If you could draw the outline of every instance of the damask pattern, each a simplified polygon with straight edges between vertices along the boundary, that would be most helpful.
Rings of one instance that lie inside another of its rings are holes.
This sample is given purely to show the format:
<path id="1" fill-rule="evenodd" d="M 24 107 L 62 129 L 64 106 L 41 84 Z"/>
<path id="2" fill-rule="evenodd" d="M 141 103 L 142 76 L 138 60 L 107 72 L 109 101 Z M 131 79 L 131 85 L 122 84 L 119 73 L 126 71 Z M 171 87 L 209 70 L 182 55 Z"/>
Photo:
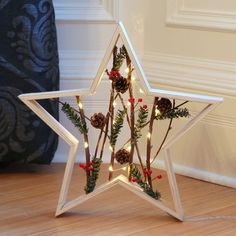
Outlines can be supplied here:
<path id="1" fill-rule="evenodd" d="M 10 1 L 11 0 L 1 0 L 0 3 L 0 9 L 4 8 Z"/>
<path id="2" fill-rule="evenodd" d="M 53 8 L 50 0 L 41 0 L 37 5 L 31 4 L 24 4 L 20 10 L 19 16 L 15 17 L 12 22 L 13 30 L 8 32 L 8 37 L 12 40 L 11 45 L 14 49 L 17 57 L 19 61 L 21 61 L 23 67 L 31 72 L 44 73 L 45 79 L 52 79 L 54 83 L 57 78 L 58 74 L 58 58 L 54 51 L 57 49 L 56 40 L 56 33 L 55 28 L 50 27 L 54 24 Z"/>
<path id="3" fill-rule="evenodd" d="M 20 101 L 17 97 L 21 93 L 53 90 L 58 90 L 59 83 L 58 55 L 54 10 L 51 0 L 21 0 L 17 1 L 11 0 L 0 0 L 0 162 L 6 162 L 19 161 L 41 163 L 43 164 L 51 162 L 57 146 L 57 136 Z M 42 101 L 42 104 L 54 117 L 58 118 L 58 105 L 56 101 Z"/>

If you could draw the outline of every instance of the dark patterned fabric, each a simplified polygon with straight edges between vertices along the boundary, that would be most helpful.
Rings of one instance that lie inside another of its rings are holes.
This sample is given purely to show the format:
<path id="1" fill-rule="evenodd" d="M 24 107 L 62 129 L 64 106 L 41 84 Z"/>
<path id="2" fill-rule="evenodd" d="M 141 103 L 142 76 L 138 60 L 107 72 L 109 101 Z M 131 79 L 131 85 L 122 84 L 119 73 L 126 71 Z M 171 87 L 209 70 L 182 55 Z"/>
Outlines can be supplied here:
<path id="1" fill-rule="evenodd" d="M 58 90 L 59 82 L 58 55 L 54 11 L 51 0 L 0 0 L 0 163 L 5 163 L 19 161 L 47 164 L 51 162 L 57 147 L 58 138 L 56 134 L 49 128 L 31 111 L 16 97 L 23 93 Z M 58 103 L 55 101 L 44 100 L 40 102 L 54 117 L 58 118 Z"/>

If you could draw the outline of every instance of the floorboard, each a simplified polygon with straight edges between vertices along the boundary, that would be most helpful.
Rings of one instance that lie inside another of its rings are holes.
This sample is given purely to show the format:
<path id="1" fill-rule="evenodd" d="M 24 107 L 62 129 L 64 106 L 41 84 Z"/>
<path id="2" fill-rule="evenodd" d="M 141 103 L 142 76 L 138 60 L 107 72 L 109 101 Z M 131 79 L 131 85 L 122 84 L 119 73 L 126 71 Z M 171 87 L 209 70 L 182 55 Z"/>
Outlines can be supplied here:
<path id="1" fill-rule="evenodd" d="M 187 218 L 185 222 L 180 222 L 136 196 L 132 193 L 118 186 L 107 191 L 57 218 L 54 217 L 59 192 L 64 170 L 64 164 L 54 164 L 50 166 L 40 166 L 32 165 L 24 166 L 16 165 L 0 171 L 0 236 L 54 235 L 63 236 L 83 235 L 114 236 L 168 235 L 182 235 L 186 236 L 193 235 L 236 236 L 236 218 L 230 218 L 230 216 L 236 216 L 236 189 L 229 188 L 181 176 L 177 176 L 177 180 L 181 193 L 181 197 Z M 82 193 L 85 179 L 85 173 L 77 166 L 75 166 L 68 199 L 72 199 Z M 164 176 L 161 180 L 155 181 L 155 186 L 162 194 L 165 199 L 171 203 L 170 193 L 165 172 L 156 170 L 156 173 L 160 173 Z M 98 185 L 107 179 L 107 170 L 108 166 L 104 165 L 102 169 Z"/>

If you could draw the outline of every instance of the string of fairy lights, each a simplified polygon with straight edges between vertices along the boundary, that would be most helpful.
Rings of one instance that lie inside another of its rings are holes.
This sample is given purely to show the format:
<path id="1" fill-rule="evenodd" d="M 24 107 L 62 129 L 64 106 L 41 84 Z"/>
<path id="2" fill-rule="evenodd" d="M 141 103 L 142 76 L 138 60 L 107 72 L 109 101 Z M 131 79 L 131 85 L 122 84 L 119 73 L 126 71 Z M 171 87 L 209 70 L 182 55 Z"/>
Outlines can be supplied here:
<path id="1" fill-rule="evenodd" d="M 112 166 L 109 166 L 108 170 L 112 172 L 120 171 L 121 170 L 126 171 L 128 168 L 128 164 L 127 166 L 119 168 L 114 169 Z M 132 150 L 131 149 L 131 145 L 129 144 L 128 146 L 126 143 L 125 148 L 128 151 Z M 156 116 L 160 114 L 160 112 L 156 106 L 155 110 L 155 114 Z M 134 84 L 136 82 L 136 78 L 133 74 L 131 78 L 131 79 Z M 88 142 L 84 141 L 84 147 L 85 149 L 89 147 L 89 146 Z M 147 138 L 150 139 L 151 139 L 152 134 L 149 131 L 147 134 Z M 81 101 L 78 104 L 79 108 L 82 109 L 83 109 L 83 105 Z M 142 96 L 144 93 L 144 91 L 140 88 L 139 87 L 139 92 Z M 110 144 L 109 149 L 112 152 L 114 152 L 114 149 Z M 127 101 L 127 107 L 129 107 L 131 106 L 131 102 L 129 101 Z M 114 109 L 117 105 L 117 103 L 115 100 L 113 103 L 113 104 Z M 126 68 L 125 71 L 128 75 L 129 71 L 129 68 Z M 115 122 L 114 120 L 113 123 Z"/>

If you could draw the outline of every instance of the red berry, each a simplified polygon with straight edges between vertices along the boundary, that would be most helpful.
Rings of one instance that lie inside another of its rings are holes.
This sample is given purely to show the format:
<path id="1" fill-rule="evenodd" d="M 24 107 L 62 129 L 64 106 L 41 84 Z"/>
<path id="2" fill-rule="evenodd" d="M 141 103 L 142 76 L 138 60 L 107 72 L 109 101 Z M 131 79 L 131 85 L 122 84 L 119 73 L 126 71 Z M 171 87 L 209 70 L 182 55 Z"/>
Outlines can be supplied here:
<path id="1" fill-rule="evenodd" d="M 161 179 L 162 177 L 162 175 L 160 173 L 158 176 L 157 174 L 157 179 Z"/>
<path id="2" fill-rule="evenodd" d="M 81 163 L 80 162 L 79 167 L 85 169 L 87 167 L 83 164 Z"/>
<path id="3" fill-rule="evenodd" d="M 145 104 L 141 107 L 143 107 L 143 109 L 147 109 L 147 105 Z"/>
<path id="4" fill-rule="evenodd" d="M 119 70 L 112 70 L 109 74 L 109 79 L 111 79 L 115 76 L 121 76 L 121 74 Z"/>
<path id="5" fill-rule="evenodd" d="M 91 160 L 88 164 L 90 166 L 93 164 Z"/>
<path id="6" fill-rule="evenodd" d="M 92 167 L 88 167 L 87 169 L 89 172 L 92 171 Z"/>
<path id="7" fill-rule="evenodd" d="M 152 170 L 145 169 L 143 172 L 145 173 L 143 174 L 151 175 L 152 174 Z"/>
<path id="8" fill-rule="evenodd" d="M 115 73 L 119 76 L 121 76 L 121 74 L 119 70 L 116 70 Z"/>
<path id="9" fill-rule="evenodd" d="M 134 103 L 135 99 L 132 97 L 127 100 L 131 103 Z"/>
<path id="10" fill-rule="evenodd" d="M 131 181 L 133 182 L 137 182 L 137 178 L 132 178 Z"/>
<path id="11" fill-rule="evenodd" d="M 142 102 L 142 98 L 138 98 L 138 102 Z"/>

